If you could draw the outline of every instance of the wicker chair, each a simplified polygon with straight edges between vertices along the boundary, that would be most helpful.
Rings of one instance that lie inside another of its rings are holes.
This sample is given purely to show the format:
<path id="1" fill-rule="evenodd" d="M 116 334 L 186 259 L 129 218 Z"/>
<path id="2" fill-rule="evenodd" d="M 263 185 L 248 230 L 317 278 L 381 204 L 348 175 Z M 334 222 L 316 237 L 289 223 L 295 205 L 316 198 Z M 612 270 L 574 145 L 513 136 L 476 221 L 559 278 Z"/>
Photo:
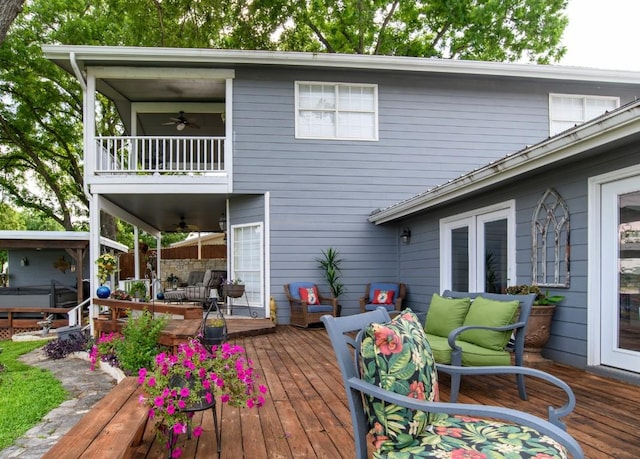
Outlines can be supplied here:
<path id="1" fill-rule="evenodd" d="M 317 296 L 317 304 L 308 304 L 308 302 L 301 298 L 300 289 L 304 289 L 315 288 L 317 292 L 317 285 L 311 282 L 296 282 L 284 285 L 284 290 L 290 305 L 291 316 L 290 317 L 290 323 L 295 326 L 306 327 L 311 324 L 321 322 L 321 317 L 328 314 L 333 316 L 337 316 L 338 300 L 335 298 L 324 297 L 318 293 Z"/>
<path id="2" fill-rule="evenodd" d="M 366 285 L 364 296 L 359 299 L 360 308 L 360 312 L 365 312 L 375 310 L 377 307 L 382 306 L 386 308 L 389 312 L 394 311 L 401 311 L 406 294 L 406 285 L 402 283 L 386 282 L 373 282 Z M 386 304 L 376 303 L 375 300 L 376 291 L 393 291 L 394 294 L 391 302 Z"/>

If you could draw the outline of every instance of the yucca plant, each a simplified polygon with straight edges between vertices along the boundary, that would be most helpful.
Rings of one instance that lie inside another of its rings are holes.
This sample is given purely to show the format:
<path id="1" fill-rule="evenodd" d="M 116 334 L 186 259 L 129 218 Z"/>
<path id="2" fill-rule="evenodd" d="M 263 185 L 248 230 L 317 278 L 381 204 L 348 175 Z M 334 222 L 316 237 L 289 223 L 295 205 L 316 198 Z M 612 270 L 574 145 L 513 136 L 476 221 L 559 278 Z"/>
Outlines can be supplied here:
<path id="1" fill-rule="evenodd" d="M 323 270 L 323 274 L 325 279 L 329 285 L 329 287 L 334 298 L 337 298 L 345 292 L 345 287 L 339 280 L 341 276 L 340 265 L 343 260 L 339 258 L 339 253 L 336 249 L 329 247 L 326 251 L 322 251 L 323 258 L 316 258 L 316 260 L 319 264 L 319 267 Z"/>

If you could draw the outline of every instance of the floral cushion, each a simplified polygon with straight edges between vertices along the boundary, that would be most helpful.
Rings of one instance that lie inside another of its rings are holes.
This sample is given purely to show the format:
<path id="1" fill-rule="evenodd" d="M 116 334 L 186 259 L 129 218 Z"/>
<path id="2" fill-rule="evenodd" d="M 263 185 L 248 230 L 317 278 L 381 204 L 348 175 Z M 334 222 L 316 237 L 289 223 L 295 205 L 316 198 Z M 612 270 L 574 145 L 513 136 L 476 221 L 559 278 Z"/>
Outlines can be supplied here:
<path id="1" fill-rule="evenodd" d="M 387 324 L 371 324 L 363 330 L 359 362 L 363 380 L 382 388 L 418 399 L 430 401 L 438 400 L 438 391 L 437 374 L 434 361 L 420 321 L 410 309 L 406 309 Z M 425 429 L 429 423 L 431 414 L 425 412 L 415 411 L 379 400 L 372 397 L 366 397 L 365 406 L 368 418 L 377 447 L 388 450 L 415 444 L 415 435 Z"/>
<path id="2" fill-rule="evenodd" d="M 408 459 L 433 457 L 441 459 L 494 459 L 566 459 L 567 455 L 564 448 L 548 437 L 531 428 L 502 422 L 416 411 L 381 401 L 373 397 L 365 396 L 365 406 L 374 446 L 373 458 Z M 426 401 L 435 401 L 439 400 L 437 374 L 431 350 L 420 321 L 410 309 L 406 309 L 387 324 L 371 324 L 363 330 L 359 358 L 359 366 L 364 380 L 381 388 Z"/>
<path id="3" fill-rule="evenodd" d="M 472 459 L 564 459 L 568 457 L 564 448 L 548 436 L 542 435 L 534 429 L 527 427 L 500 422 L 478 419 L 469 417 L 440 415 L 439 419 L 433 420 L 431 426 L 414 436 L 413 443 L 406 445 L 394 445 L 393 449 L 389 443 L 380 443 L 380 447 L 372 454 L 375 459 L 407 459 L 428 458 L 451 459 L 465 458 Z"/>

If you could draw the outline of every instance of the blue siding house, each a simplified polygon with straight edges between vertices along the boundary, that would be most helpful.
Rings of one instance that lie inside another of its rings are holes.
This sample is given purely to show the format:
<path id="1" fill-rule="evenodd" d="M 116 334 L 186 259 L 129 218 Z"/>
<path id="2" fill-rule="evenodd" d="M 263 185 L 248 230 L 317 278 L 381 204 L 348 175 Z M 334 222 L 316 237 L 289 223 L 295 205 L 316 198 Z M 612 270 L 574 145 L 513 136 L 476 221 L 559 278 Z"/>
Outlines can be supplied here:
<path id="1" fill-rule="evenodd" d="M 330 246 L 340 251 L 346 293 L 340 297 L 343 315 L 356 312 L 367 281 L 392 280 L 408 284 L 407 305 L 424 309 L 432 293 L 457 285 L 462 273 L 484 272 L 486 253 L 452 261 L 443 248 L 458 246 L 469 227 L 488 226 L 486 245 L 497 262 L 493 288 L 531 282 L 531 219 L 542 192 L 552 187 L 568 207 L 571 219 L 570 263 L 559 261 L 560 276 L 551 283 L 568 296 L 557 314 L 547 355 L 578 366 L 598 363 L 590 360 L 588 271 L 589 247 L 588 176 L 614 165 L 612 158 L 592 155 L 588 161 L 534 159 L 532 152 L 544 151 L 562 140 L 571 152 L 583 131 L 567 129 L 634 101 L 640 91 L 639 73 L 562 67 L 380 56 L 222 50 L 72 46 L 44 46 L 45 56 L 78 78 L 84 94 L 85 184 L 91 197 L 91 253 L 99 250 L 100 210 L 120 218 L 157 237 L 176 228 L 181 219 L 201 231 L 227 230 L 229 276 L 244 279 L 249 302 L 268 317 L 270 297 L 276 299 L 278 322 L 288 323 L 289 313 L 282 285 L 297 280 L 315 281 L 327 293 L 316 258 Z M 96 103 L 98 94 L 114 101 L 123 122 L 119 135 L 98 131 Z M 466 280 L 466 287 L 482 289 L 486 273 Z M 528 174 L 515 174 L 504 164 L 531 164 Z M 446 192 L 464 186 L 465 194 L 459 198 Z M 409 244 L 401 244 L 400 233 L 411 230 Z M 552 185 L 552 177 L 564 180 L 562 185 Z M 632 163 L 634 155 L 627 151 L 625 159 Z M 589 124 L 597 132 L 603 125 Z"/>

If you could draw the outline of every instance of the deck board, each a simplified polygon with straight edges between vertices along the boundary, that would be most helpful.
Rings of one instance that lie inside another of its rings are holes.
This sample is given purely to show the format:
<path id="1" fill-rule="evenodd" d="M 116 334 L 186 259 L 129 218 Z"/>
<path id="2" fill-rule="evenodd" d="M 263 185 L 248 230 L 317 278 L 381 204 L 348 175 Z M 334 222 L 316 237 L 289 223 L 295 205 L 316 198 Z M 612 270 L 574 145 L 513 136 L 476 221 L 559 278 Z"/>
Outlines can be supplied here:
<path id="1" fill-rule="evenodd" d="M 223 406 L 221 415 L 222 435 L 222 459 L 255 458 L 352 458 L 354 454 L 353 433 L 345 394 L 337 364 L 326 333 L 323 328 L 301 329 L 289 326 L 278 326 L 275 333 L 257 336 L 239 337 L 232 341 L 244 346 L 264 384 L 268 387 L 265 406 L 257 410 L 240 409 Z M 640 412 L 639 387 L 558 364 L 550 364 L 540 367 L 567 381 L 576 393 L 577 407 L 571 415 L 565 418 L 569 431 L 582 445 L 587 458 L 636 458 L 640 449 Z M 548 404 L 562 404 L 561 393 L 538 379 L 527 378 L 528 402 L 519 399 L 514 377 L 510 376 L 463 377 L 459 402 L 492 404 L 511 407 L 545 417 Z M 204 432 L 200 439 L 180 439 L 184 450 L 182 458 L 215 458 L 216 442 L 211 414 L 207 411 L 196 415 L 193 422 L 202 424 Z M 135 450 L 134 458 L 161 458 L 166 452 L 155 439 L 152 423 L 148 423 L 142 442 Z M 449 379 L 447 375 L 440 375 L 442 400 L 447 400 L 449 395 Z"/>

